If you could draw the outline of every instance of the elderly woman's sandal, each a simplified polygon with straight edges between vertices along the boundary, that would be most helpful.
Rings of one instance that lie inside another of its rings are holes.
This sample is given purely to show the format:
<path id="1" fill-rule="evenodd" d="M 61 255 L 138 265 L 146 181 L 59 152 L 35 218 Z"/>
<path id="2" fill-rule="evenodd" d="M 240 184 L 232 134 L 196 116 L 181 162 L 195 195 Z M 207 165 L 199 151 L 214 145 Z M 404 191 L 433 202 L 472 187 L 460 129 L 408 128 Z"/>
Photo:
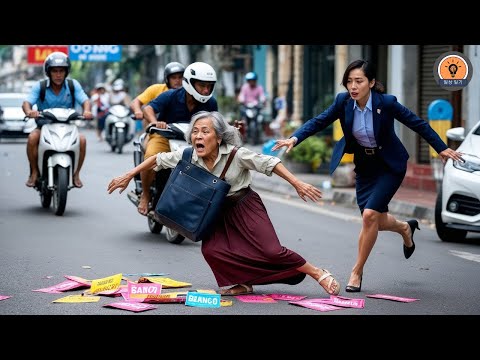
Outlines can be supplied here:
<path id="1" fill-rule="evenodd" d="M 325 290 L 328 294 L 333 295 L 338 295 L 340 291 L 340 284 L 335 279 L 329 271 L 325 269 L 320 269 L 324 272 L 323 273 L 318 280 L 318 282 Z M 322 281 L 328 278 L 331 277 L 328 281 L 327 286 L 322 285 Z"/>
<path id="2" fill-rule="evenodd" d="M 245 284 L 238 284 L 228 289 L 222 290 L 220 290 L 220 295 L 225 296 L 229 296 L 244 295 L 253 293 L 253 287 Z"/>

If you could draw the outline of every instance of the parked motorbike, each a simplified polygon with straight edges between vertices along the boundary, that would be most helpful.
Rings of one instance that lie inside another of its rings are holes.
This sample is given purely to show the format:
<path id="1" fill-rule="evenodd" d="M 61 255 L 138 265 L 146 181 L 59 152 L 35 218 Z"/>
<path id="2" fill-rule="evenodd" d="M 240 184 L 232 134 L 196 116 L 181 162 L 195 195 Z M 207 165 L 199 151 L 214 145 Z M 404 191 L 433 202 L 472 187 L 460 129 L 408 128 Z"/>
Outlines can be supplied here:
<path id="1" fill-rule="evenodd" d="M 263 122 L 264 117 L 262 112 L 263 106 L 257 103 L 248 103 L 245 105 L 243 105 L 244 118 L 246 125 L 246 141 L 253 145 L 257 145 L 261 142 Z"/>
<path id="2" fill-rule="evenodd" d="M 77 169 L 80 150 L 80 139 L 78 129 L 74 122 L 85 119 L 75 109 L 55 108 L 42 110 L 36 122 L 42 124 L 38 152 L 38 166 L 40 173 L 34 188 L 40 193 L 41 204 L 43 208 L 49 208 L 53 199 L 53 207 L 55 214 L 59 216 L 63 215 L 66 207 L 68 191 L 75 187 L 73 183 L 73 175 Z M 25 117 L 24 121 L 31 122 L 31 118 Z"/>
<path id="3" fill-rule="evenodd" d="M 151 201 L 148 206 L 150 210 L 147 215 L 148 226 L 150 231 L 155 234 L 159 234 L 165 228 L 166 239 L 171 243 L 180 244 L 186 238 L 164 225 L 156 219 L 154 210 L 172 170 L 170 169 L 162 169 L 156 173 L 155 179 L 150 188 Z M 138 166 L 144 159 L 145 149 L 143 145 L 146 137 L 150 134 L 156 133 L 161 135 L 168 139 L 171 151 L 189 146 L 185 139 L 185 134 L 188 128 L 189 123 L 173 123 L 168 125 L 168 129 L 162 129 L 154 127 L 150 128 L 148 133 L 146 132 L 141 134 L 138 139 L 134 140 L 134 167 Z M 134 178 L 135 189 L 127 194 L 130 201 L 137 207 L 139 203 L 142 191 L 142 183 L 139 173 Z"/>
<path id="4" fill-rule="evenodd" d="M 124 145 L 129 142 L 134 138 L 136 127 L 135 120 L 130 116 L 131 112 L 128 107 L 119 104 L 111 106 L 108 111 L 108 114 L 105 119 L 105 138 L 111 148 L 112 152 L 122 153 Z"/>

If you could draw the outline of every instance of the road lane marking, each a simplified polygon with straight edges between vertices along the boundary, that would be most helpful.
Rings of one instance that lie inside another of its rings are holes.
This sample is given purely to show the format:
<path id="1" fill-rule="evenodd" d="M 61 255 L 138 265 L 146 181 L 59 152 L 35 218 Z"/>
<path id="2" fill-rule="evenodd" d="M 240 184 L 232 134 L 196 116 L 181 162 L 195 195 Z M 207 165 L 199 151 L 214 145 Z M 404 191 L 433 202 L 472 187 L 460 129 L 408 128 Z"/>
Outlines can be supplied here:
<path id="1" fill-rule="evenodd" d="M 475 261 L 480 263 L 480 255 L 467 252 L 452 250 L 449 252 L 456 256 L 472 261 Z"/>

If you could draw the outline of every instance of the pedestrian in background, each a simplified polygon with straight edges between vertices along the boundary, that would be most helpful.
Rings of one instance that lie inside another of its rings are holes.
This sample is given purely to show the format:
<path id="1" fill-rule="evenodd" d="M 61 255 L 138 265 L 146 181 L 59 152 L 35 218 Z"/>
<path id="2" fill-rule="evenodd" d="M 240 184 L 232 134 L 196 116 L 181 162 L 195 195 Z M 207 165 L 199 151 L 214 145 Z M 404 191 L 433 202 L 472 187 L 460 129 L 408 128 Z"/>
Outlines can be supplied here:
<path id="1" fill-rule="evenodd" d="M 97 137 L 99 141 L 103 140 L 102 134 L 105 126 L 105 120 L 108 114 L 108 110 L 110 106 L 110 95 L 105 86 L 104 83 L 97 83 L 95 86 L 95 91 L 92 95 L 90 99 L 92 106 L 92 112 L 94 117 L 97 121 L 96 128 Z"/>
<path id="2" fill-rule="evenodd" d="M 239 147 L 225 176 L 225 180 L 231 186 L 221 218 L 217 222 L 211 235 L 202 240 L 202 253 L 213 273 L 219 287 L 232 286 L 220 291 L 221 295 L 229 296 L 253 293 L 253 286 L 280 283 L 294 285 L 303 281 L 307 274 L 320 284 L 329 295 L 337 295 L 340 290 L 340 285 L 328 270 L 319 268 L 306 261 L 301 255 L 281 245 L 261 198 L 250 186 L 252 179 L 251 170 L 270 176 L 274 173 L 289 182 L 295 189 L 302 200 L 318 201 L 321 197 L 321 191 L 310 184 L 301 181 L 288 171 L 277 157 L 256 153 L 244 147 Z M 193 146 L 192 162 L 219 177 L 234 146 L 241 146 L 241 139 L 238 129 L 228 123 L 219 112 L 200 111 L 193 115 L 186 136 L 187 141 Z M 108 192 L 111 193 L 118 188 L 120 193 L 125 190 L 133 177 L 144 169 L 155 168 L 156 171 L 167 168 L 174 168 L 182 158 L 184 148 L 171 152 L 162 152 L 145 160 L 138 166 L 124 174 L 113 179 L 108 186 Z"/>
<path id="3" fill-rule="evenodd" d="M 330 173 L 334 172 L 344 154 L 349 153 L 354 155 L 357 203 L 363 219 L 359 236 L 358 255 L 345 290 L 349 292 L 357 292 L 361 291 L 365 263 L 377 239 L 379 231 L 391 231 L 400 234 L 403 240 L 403 252 L 406 260 L 412 255 L 415 249 L 413 238 L 415 230 L 419 228 L 417 220 L 400 221 L 388 212 L 388 205 L 400 186 L 405 176 L 409 154 L 395 133 L 394 120 L 396 119 L 424 138 L 435 150 L 445 163 L 446 159 L 461 160 L 461 154 L 449 148 L 429 124 L 397 101 L 396 97 L 385 93 L 383 85 L 376 80 L 376 69 L 371 62 L 364 60 L 354 60 L 346 69 L 341 83 L 348 91 L 337 94 L 333 104 L 322 113 L 304 123 L 304 125 L 295 131 L 289 139 L 278 139 L 272 151 L 285 147 L 289 151 L 308 137 L 318 133 L 339 118 L 344 136 L 335 146 L 331 160 Z"/>
<path id="4" fill-rule="evenodd" d="M 117 79 L 113 82 L 111 87 L 111 91 L 109 95 L 109 101 L 111 106 L 116 105 L 122 105 L 126 107 L 130 107 L 131 99 L 125 88 L 125 83 L 123 79 L 119 78 L 120 79 Z"/>

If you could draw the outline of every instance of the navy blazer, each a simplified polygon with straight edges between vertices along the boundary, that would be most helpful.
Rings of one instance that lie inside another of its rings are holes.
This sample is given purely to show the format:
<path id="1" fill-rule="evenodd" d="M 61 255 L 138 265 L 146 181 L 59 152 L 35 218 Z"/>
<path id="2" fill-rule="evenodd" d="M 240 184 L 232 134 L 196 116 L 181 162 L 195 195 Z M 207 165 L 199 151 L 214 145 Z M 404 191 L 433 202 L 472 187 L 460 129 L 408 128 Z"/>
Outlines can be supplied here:
<path id="1" fill-rule="evenodd" d="M 373 125 L 375 138 L 379 154 L 390 168 L 397 173 L 402 173 L 406 171 L 409 155 L 406 149 L 396 134 L 394 128 L 394 119 L 398 120 L 421 136 L 439 153 L 449 147 L 431 127 L 428 122 L 420 118 L 407 108 L 398 102 L 395 96 L 387 94 L 381 94 L 373 90 L 371 91 L 372 99 Z M 304 124 L 291 135 L 298 138 L 296 146 L 308 137 L 324 129 L 339 118 L 341 125 L 344 136 L 335 144 L 330 165 L 330 175 L 334 172 L 345 153 L 354 153 L 358 143 L 352 133 L 354 114 L 354 101 L 346 91 L 337 95 L 332 105 L 322 113 L 304 123 Z"/>

